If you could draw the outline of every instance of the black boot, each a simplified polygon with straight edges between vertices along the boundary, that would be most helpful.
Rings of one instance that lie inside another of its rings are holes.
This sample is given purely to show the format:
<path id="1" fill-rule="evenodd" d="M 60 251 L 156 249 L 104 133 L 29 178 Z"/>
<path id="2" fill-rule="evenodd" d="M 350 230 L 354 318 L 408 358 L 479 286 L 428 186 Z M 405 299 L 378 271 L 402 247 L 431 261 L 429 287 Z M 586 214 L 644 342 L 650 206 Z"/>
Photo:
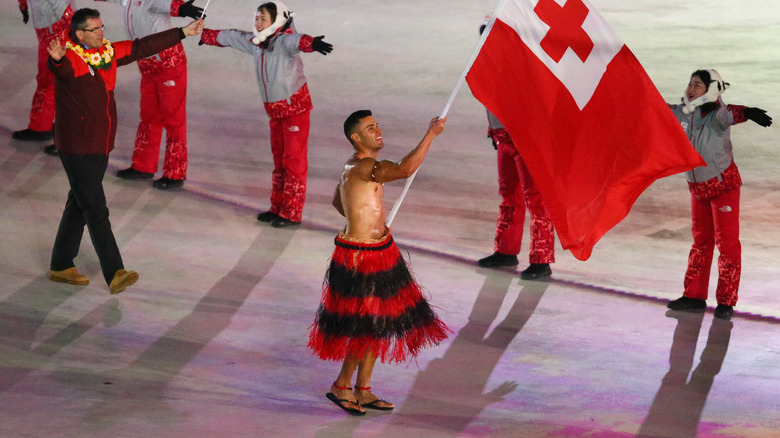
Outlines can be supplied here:
<path id="1" fill-rule="evenodd" d="M 714 317 L 720 319 L 726 320 L 730 320 L 734 313 L 733 306 L 718 304 L 714 312 Z"/>
<path id="2" fill-rule="evenodd" d="M 12 132 L 12 138 L 16 140 L 23 141 L 42 141 L 51 140 L 53 136 L 51 131 L 35 131 L 28 128 L 23 130 Z"/>
<path id="3" fill-rule="evenodd" d="M 296 226 L 301 224 L 300 220 L 298 222 L 287 219 L 280 216 L 278 216 L 270 221 L 270 225 L 275 228 L 281 228 L 291 226 Z"/>
<path id="4" fill-rule="evenodd" d="M 490 268 L 495 267 L 514 266 L 518 265 L 519 262 L 516 255 L 511 255 L 505 254 L 498 252 L 494 252 L 493 254 L 487 257 L 478 260 L 478 265 L 481 267 L 488 267 Z"/>
<path id="5" fill-rule="evenodd" d="M 120 178 L 125 179 L 150 179 L 155 175 L 152 173 L 142 172 L 135 169 L 131 167 L 117 171 L 116 175 Z"/>
<path id="6" fill-rule="evenodd" d="M 668 308 L 672 310 L 685 311 L 703 311 L 706 307 L 706 301 L 704 300 L 691 298 L 683 296 L 683 297 L 677 299 L 669 302 L 667 305 Z"/>
<path id="7" fill-rule="evenodd" d="M 277 214 L 270 212 L 272 211 L 267 211 L 265 212 L 259 213 L 257 216 L 257 220 L 261 222 L 271 222 L 275 219 L 279 217 Z"/>
<path id="8" fill-rule="evenodd" d="M 58 152 L 55 145 L 53 144 L 50 145 L 45 147 L 43 151 L 46 154 L 52 156 L 57 156 L 58 154 Z"/>
<path id="9" fill-rule="evenodd" d="M 153 182 L 153 187 L 162 190 L 166 190 L 179 188 L 183 187 L 184 180 L 177 180 L 166 177 L 162 177 Z"/>
<path id="10" fill-rule="evenodd" d="M 528 268 L 521 272 L 520 277 L 524 280 L 535 280 L 551 276 L 552 272 L 550 267 L 548 263 L 532 263 Z"/>

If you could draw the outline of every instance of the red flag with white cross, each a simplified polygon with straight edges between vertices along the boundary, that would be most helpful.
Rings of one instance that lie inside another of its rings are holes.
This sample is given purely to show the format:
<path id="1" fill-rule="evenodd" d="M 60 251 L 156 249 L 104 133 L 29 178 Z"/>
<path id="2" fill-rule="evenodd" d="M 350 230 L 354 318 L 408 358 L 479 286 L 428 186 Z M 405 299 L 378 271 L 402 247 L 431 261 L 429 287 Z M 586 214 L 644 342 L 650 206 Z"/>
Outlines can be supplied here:
<path id="1" fill-rule="evenodd" d="M 493 113 L 507 129 L 536 183 L 557 230 L 561 245 L 580 260 L 588 260 L 596 242 L 626 216 L 639 195 L 657 179 L 704 164 L 639 62 L 589 2 L 585 0 L 503 0 L 494 14 L 479 52 L 466 76 L 473 95 Z"/>

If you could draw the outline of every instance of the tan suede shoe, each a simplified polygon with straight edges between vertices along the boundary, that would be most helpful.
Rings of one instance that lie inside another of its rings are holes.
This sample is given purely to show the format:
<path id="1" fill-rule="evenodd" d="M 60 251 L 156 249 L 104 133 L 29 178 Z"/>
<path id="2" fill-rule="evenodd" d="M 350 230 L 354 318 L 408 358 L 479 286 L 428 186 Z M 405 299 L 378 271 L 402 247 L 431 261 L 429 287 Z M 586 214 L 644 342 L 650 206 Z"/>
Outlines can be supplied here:
<path id="1" fill-rule="evenodd" d="M 139 275 L 134 271 L 127 271 L 123 269 L 119 269 L 115 274 L 110 284 L 110 294 L 117 294 L 123 292 L 127 286 L 129 286 L 133 284 L 139 279 Z"/>
<path id="2" fill-rule="evenodd" d="M 71 284 L 74 285 L 88 285 L 89 281 L 88 277 L 78 273 L 75 267 L 72 267 L 67 269 L 59 271 L 49 271 L 49 279 L 52 281 Z"/>

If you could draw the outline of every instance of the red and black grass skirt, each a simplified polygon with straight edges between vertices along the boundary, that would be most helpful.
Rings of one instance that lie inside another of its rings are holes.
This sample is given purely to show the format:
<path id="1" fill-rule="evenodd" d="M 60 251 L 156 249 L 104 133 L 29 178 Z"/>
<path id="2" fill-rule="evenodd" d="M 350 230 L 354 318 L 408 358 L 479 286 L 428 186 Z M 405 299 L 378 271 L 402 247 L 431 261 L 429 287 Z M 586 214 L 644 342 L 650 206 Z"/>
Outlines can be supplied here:
<path id="1" fill-rule="evenodd" d="M 375 240 L 349 238 L 342 233 L 335 238 L 335 247 L 324 282 L 322 300 L 311 328 L 308 346 L 320 359 L 340 361 L 348 357 L 362 358 L 368 350 L 383 362 L 403 362 L 409 355 L 416 356 L 422 348 L 439 344 L 451 332 L 437 316 L 425 298 L 388 231 L 383 238 Z"/>

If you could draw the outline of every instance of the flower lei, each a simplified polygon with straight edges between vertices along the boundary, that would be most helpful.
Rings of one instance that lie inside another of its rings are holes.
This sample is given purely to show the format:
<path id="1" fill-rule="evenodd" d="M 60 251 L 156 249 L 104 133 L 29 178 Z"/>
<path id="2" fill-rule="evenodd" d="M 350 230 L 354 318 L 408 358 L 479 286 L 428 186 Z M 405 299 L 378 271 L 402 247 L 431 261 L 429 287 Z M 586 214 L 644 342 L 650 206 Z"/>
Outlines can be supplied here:
<path id="1" fill-rule="evenodd" d="M 66 48 L 73 51 L 83 60 L 90 65 L 98 69 L 108 69 L 114 56 L 114 49 L 110 42 L 106 39 L 103 39 L 103 47 L 92 53 L 85 52 L 81 45 L 75 45 L 70 41 L 66 42 Z"/>

